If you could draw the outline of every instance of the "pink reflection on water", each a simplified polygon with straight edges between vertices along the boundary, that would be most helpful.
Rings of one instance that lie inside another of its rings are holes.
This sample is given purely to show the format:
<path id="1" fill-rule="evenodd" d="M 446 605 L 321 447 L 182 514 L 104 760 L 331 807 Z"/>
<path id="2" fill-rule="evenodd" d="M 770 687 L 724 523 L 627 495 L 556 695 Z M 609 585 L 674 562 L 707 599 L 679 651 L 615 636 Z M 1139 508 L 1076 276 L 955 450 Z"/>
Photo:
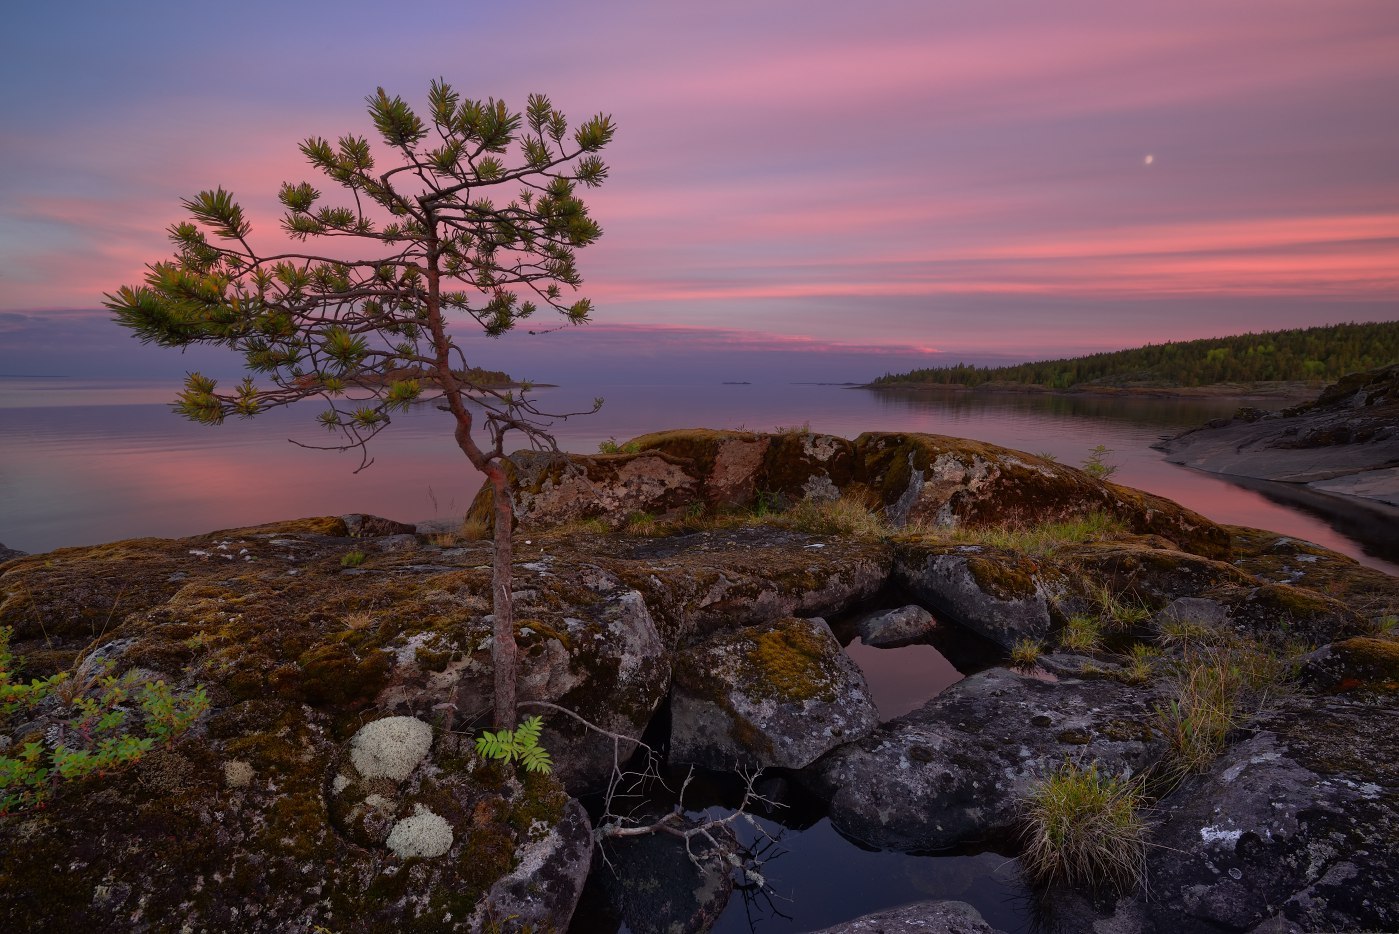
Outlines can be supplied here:
<path id="1" fill-rule="evenodd" d="M 864 673 L 883 722 L 916 709 L 948 687 L 963 679 L 964 675 L 956 670 L 943 654 L 931 645 L 917 644 L 894 648 L 879 648 L 866 645 L 858 636 L 844 648 Z"/>

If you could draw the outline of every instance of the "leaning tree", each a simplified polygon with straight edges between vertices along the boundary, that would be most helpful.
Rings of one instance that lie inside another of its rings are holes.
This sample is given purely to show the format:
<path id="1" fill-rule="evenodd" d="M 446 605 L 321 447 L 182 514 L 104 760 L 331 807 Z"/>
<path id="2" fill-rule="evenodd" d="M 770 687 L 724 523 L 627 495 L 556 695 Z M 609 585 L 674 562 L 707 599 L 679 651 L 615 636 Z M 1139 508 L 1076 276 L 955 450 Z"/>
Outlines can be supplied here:
<path id="1" fill-rule="evenodd" d="M 318 396 L 326 402 L 318 422 L 337 436 L 335 443 L 309 446 L 361 451 L 361 469 L 370 462 L 365 445 L 411 404 L 435 400 L 452 417 L 457 444 L 494 492 L 493 612 L 494 722 L 501 729 L 516 724 L 516 657 L 511 582 L 513 502 L 504 465 L 506 435 L 517 430 L 533 445 L 553 448 L 545 415 L 520 387 L 505 388 L 480 378 L 451 325 L 466 322 L 470 331 L 498 337 L 541 308 L 557 311 L 567 323 L 586 323 L 592 305 L 572 294 L 581 283 L 574 254 L 602 233 L 578 195 L 578 186 L 597 187 L 608 173 L 598 154 L 615 133 L 610 116 L 597 115 L 571 131 L 565 118 L 543 95 L 531 95 L 522 115 L 500 101 L 466 99 L 440 80 L 429 88 L 430 121 L 381 89 L 367 99 L 369 112 L 389 159 L 384 167 L 366 137 L 308 138 L 299 147 L 312 166 L 334 183 L 342 203 L 322 205 L 322 192 L 308 182 L 281 185 L 283 248 L 260 253 L 251 244 L 251 222 L 230 193 L 218 188 L 182 202 L 193 218 L 169 228 L 174 257 L 149 265 L 144 284 L 107 295 L 105 305 L 143 342 L 175 347 L 202 344 L 224 345 L 242 354 L 249 374 L 230 389 L 199 373 L 190 373 L 174 409 L 190 419 L 211 425 Z M 314 239 L 320 252 L 296 249 Z"/>

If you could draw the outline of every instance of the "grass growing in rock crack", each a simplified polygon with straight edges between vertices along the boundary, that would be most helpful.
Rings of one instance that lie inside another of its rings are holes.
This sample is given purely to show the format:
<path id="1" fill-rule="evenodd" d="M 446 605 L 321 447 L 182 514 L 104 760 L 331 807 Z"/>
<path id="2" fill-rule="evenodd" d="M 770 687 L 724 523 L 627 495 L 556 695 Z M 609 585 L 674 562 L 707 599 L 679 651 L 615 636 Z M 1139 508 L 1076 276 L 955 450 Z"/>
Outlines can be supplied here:
<path id="1" fill-rule="evenodd" d="M 1042 653 L 1042 648 L 1038 642 L 1028 639 L 1021 639 L 1013 646 L 1010 655 L 1010 661 L 1013 668 L 1027 671 L 1035 667 Z"/>
<path id="2" fill-rule="evenodd" d="M 1062 648 L 1072 651 L 1096 651 L 1101 647 L 1102 633 L 1102 625 L 1095 617 L 1081 614 L 1076 614 L 1069 617 L 1059 635 L 1059 643 Z"/>
<path id="3" fill-rule="evenodd" d="M 981 545 L 1036 556 L 1049 556 L 1064 546 L 1106 539 L 1127 532 L 1127 528 L 1119 519 L 1105 512 L 1095 511 L 1080 516 L 1058 521 L 1028 524 L 1017 522 L 1008 522 L 1000 525 L 971 528 L 959 527 L 952 530 L 923 530 L 927 533 L 946 538 L 949 542 Z"/>
<path id="4" fill-rule="evenodd" d="M 1174 684 L 1174 698 L 1156 709 L 1157 724 L 1171 745 L 1171 758 L 1165 773 L 1167 780 L 1179 781 L 1183 776 L 1204 770 L 1225 748 L 1229 734 L 1288 689 L 1292 660 L 1303 649 L 1298 646 L 1276 649 L 1233 633 L 1204 629 L 1203 634 L 1178 632 L 1173 637 L 1177 654 L 1161 658 Z"/>
<path id="5" fill-rule="evenodd" d="M 1067 761 L 1032 786 L 1024 810 L 1024 849 L 1020 859 L 1033 885 L 1040 886 L 1058 883 L 1126 893 L 1142 881 L 1145 866 L 1148 826 L 1143 816 L 1143 798 L 1141 782 L 1104 773 L 1095 763 L 1086 766 Z"/>

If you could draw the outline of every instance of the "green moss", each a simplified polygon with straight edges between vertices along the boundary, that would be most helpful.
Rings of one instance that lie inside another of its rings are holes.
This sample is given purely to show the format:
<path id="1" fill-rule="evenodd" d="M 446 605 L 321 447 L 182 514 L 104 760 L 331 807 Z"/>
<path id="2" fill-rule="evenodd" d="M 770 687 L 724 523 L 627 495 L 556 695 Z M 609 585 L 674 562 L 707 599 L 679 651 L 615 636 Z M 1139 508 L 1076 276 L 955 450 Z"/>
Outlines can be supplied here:
<path id="1" fill-rule="evenodd" d="M 770 688 L 772 696 L 788 700 L 818 699 L 829 703 L 837 699 L 830 673 L 826 669 L 827 644 L 804 625 L 791 625 L 778 629 L 771 629 L 758 635 L 748 658 L 761 674 L 751 682 L 761 689 Z"/>
<path id="2" fill-rule="evenodd" d="M 1036 565 L 1020 563 L 1009 556 L 1000 556 L 996 559 L 971 554 L 966 560 L 966 566 L 979 588 L 999 600 L 1010 601 L 1033 598 L 1037 592 L 1033 575 Z"/>
<path id="3" fill-rule="evenodd" d="M 1384 639 L 1368 637 L 1355 637 L 1333 645 L 1331 650 L 1338 660 L 1340 677 L 1335 689 L 1342 692 L 1360 690 L 1374 693 L 1393 694 L 1399 691 L 1399 643 Z"/>

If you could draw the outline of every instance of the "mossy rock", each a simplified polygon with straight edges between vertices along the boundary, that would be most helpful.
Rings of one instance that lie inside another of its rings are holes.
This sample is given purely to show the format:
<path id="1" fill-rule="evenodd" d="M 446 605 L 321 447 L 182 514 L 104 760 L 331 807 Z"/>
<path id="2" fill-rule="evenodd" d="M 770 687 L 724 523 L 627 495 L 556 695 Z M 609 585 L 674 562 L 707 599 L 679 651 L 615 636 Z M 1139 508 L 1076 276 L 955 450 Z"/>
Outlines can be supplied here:
<path id="1" fill-rule="evenodd" d="M 1242 570 L 1265 581 L 1288 584 L 1318 592 L 1342 601 L 1357 612 L 1371 620 L 1399 614 L 1399 578 L 1361 564 L 1348 556 L 1312 543 L 1264 530 L 1229 525 L 1233 543 L 1231 561 Z"/>
<path id="2" fill-rule="evenodd" d="M 1264 584 L 1252 587 L 1224 584 L 1201 594 L 1226 606 L 1234 626 L 1255 637 L 1277 644 L 1300 643 L 1304 645 L 1320 645 L 1370 633 L 1372 626 L 1368 620 L 1337 599 L 1306 589 L 1284 584 Z"/>
<path id="3" fill-rule="evenodd" d="M 1056 604 L 1068 588 L 1068 581 L 1056 567 L 1021 554 L 977 545 L 959 545 L 917 539 L 897 543 L 893 579 L 941 620 L 970 631 L 997 644 L 1008 651 L 1024 639 L 1043 643 L 1056 620 Z"/>
<path id="4" fill-rule="evenodd" d="M 1097 479 L 1080 470 L 1022 452 L 980 442 L 931 434 L 870 432 L 855 439 L 856 480 L 876 493 L 894 524 L 919 523 L 941 527 L 1031 524 L 1069 519 L 1104 511 L 1120 519 L 1136 533 L 1162 536 L 1183 550 L 1210 557 L 1228 557 L 1229 534 L 1210 520 L 1169 500 Z"/>
<path id="5" fill-rule="evenodd" d="M 862 673 L 843 651 L 823 619 L 791 618 L 720 634 L 700 645 L 677 655 L 671 706 L 671 762 L 718 768 L 749 767 L 803 768 L 840 743 L 859 738 L 873 729 L 879 719 Z"/>
<path id="6" fill-rule="evenodd" d="M 1355 637 L 1322 648 L 1305 659 L 1300 672 L 1300 680 L 1309 687 L 1330 694 L 1353 693 L 1394 696 L 1399 690 L 1399 643 L 1390 639 L 1371 637 Z"/>

